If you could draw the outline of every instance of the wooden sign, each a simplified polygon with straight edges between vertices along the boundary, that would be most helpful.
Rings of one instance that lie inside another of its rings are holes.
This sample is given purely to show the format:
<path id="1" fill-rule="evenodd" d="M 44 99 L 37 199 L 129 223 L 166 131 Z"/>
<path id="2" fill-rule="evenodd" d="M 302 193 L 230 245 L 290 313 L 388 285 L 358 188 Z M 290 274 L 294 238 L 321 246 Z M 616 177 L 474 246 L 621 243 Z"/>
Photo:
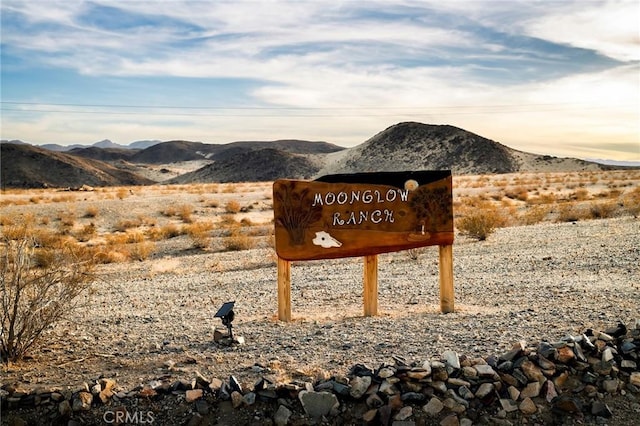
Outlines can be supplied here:
<path id="1" fill-rule="evenodd" d="M 440 304 L 442 313 L 453 312 L 454 306 L 452 246 L 453 240 L 452 177 L 450 171 L 416 171 L 412 172 L 389 172 L 328 175 L 314 181 L 278 180 L 273 185 L 275 235 L 278 258 L 278 318 L 284 321 L 291 321 L 291 261 L 364 256 L 364 316 L 377 315 L 377 254 L 439 244 L 440 282 Z"/>
<path id="2" fill-rule="evenodd" d="M 315 181 L 279 180 L 274 183 L 274 203 L 276 250 L 279 257 L 288 260 L 308 260 L 370 255 L 432 245 L 453 244 L 452 180 L 450 171 L 424 171 L 420 172 L 391 172 L 325 176 Z"/>

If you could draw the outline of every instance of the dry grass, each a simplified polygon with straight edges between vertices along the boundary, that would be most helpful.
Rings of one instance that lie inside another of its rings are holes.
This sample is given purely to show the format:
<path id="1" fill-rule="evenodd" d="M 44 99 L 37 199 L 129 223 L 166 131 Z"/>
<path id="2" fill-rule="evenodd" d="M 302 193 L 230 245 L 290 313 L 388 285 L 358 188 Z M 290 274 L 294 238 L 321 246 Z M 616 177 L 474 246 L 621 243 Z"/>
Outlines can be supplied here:
<path id="1" fill-rule="evenodd" d="M 241 208 L 241 206 L 239 202 L 235 200 L 229 200 L 225 205 L 225 212 L 227 213 L 234 214 L 240 212 Z"/>
<path id="2" fill-rule="evenodd" d="M 209 247 L 211 243 L 212 238 L 211 231 L 214 227 L 213 223 L 209 222 L 196 222 L 189 225 L 185 226 L 186 230 L 186 234 L 190 237 L 193 243 L 194 248 L 204 249 Z"/>
<path id="3" fill-rule="evenodd" d="M 487 202 L 485 203 L 477 204 L 472 208 L 462 211 L 460 216 L 456 222 L 456 226 L 461 234 L 481 241 L 486 240 L 491 233 L 497 228 L 505 225 L 505 219 L 497 208 L 492 204 Z"/>
<path id="4" fill-rule="evenodd" d="M 0 232 L 11 232 L 12 225 L 27 216 L 37 230 L 38 245 L 43 249 L 38 255 L 44 265 L 51 257 L 50 251 L 69 243 L 77 243 L 93 251 L 98 262 L 124 262 L 144 259 L 165 246 L 176 247 L 189 246 L 209 250 L 220 249 L 234 251 L 250 249 L 256 246 L 273 246 L 273 235 L 271 183 L 246 184 L 214 184 L 168 185 L 140 188 L 97 188 L 92 192 L 74 193 L 52 190 L 19 190 L 3 191 L 0 201 Z M 459 231 L 478 238 L 490 238 L 490 233 L 497 227 L 530 225 L 542 222 L 588 220 L 625 215 L 640 216 L 640 171 L 613 171 L 593 173 L 552 173 L 469 176 L 454 176 L 454 200 L 455 224 Z"/>
<path id="5" fill-rule="evenodd" d="M 253 249 L 256 245 L 256 241 L 251 237 L 238 231 L 239 230 L 233 230 L 229 236 L 223 239 L 223 245 L 226 251 L 239 251 Z"/>

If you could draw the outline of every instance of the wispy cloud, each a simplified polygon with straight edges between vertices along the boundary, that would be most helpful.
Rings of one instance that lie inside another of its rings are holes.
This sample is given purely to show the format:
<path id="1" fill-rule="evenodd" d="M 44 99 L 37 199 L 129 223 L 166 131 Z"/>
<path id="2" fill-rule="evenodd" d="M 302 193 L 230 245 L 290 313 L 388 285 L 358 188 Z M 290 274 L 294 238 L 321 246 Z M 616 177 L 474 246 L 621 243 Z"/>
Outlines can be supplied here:
<path id="1" fill-rule="evenodd" d="M 49 141 L 55 138 L 119 137 L 124 140 L 175 137 L 215 141 L 253 138 L 290 137 L 325 139 L 350 145 L 359 143 L 388 125 L 405 120 L 451 123 L 523 149 L 559 149 L 557 141 L 579 137 L 591 144 L 603 143 L 608 136 L 628 147 L 637 142 L 640 94 L 637 76 L 640 56 L 637 27 L 639 4 L 635 1 L 568 1 L 564 2 L 502 1 L 286 1 L 261 2 L 255 1 L 2 1 L 3 99 L 37 103 L 106 104 L 150 106 L 131 115 L 131 110 L 84 107 L 87 119 L 77 120 L 78 108 L 24 107 L 22 112 L 3 109 L 3 136 Z M 179 121 L 166 122 L 166 112 L 173 112 Z M 153 109 L 153 105 L 177 107 L 171 111 Z M 180 110 L 180 106 L 203 108 L 199 110 Z"/>

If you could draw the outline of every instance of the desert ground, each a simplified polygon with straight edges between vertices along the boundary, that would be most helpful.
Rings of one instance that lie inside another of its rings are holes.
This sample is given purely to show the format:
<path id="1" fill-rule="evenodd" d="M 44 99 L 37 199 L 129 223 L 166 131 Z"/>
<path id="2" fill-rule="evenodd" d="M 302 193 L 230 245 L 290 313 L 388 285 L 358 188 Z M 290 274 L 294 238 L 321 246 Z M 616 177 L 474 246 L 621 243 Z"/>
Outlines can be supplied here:
<path id="1" fill-rule="evenodd" d="M 640 171 L 624 171 L 454 176 L 454 210 L 457 223 L 476 212 L 491 217 L 497 229 L 480 242 L 457 227 L 454 248 L 455 313 L 443 314 L 439 312 L 438 247 L 379 255 L 379 316 L 363 317 L 363 260 L 358 258 L 293 263 L 292 270 L 292 323 L 277 321 L 277 272 L 274 245 L 271 183 L 204 184 L 115 188 L 89 188 L 85 191 L 39 190 L 4 191 L 0 203 L 2 232 L 26 219 L 36 227 L 94 249 L 99 263 L 91 294 L 82 295 L 80 307 L 46 332 L 24 360 L 2 365 L 2 383 L 29 389 L 40 387 L 74 389 L 103 377 L 116 379 L 119 391 L 130 391 L 166 377 L 191 381 L 197 375 L 225 380 L 232 374 L 247 388 L 266 375 L 275 382 L 312 381 L 319 377 L 347 374 L 352 365 L 362 363 L 374 368 L 399 356 L 410 361 L 438 360 L 446 349 L 480 358 L 503 353 L 522 340 L 529 345 L 584 333 L 588 329 L 603 330 L 620 322 L 632 327 L 640 317 Z M 244 344 L 228 346 L 214 340 L 214 329 L 225 329 L 214 313 L 226 301 L 235 301 L 234 333 L 244 339 Z M 614 416 L 608 424 L 623 424 L 638 415 L 640 395 L 610 400 Z M 11 413 L 3 409 L 3 425 Z"/>

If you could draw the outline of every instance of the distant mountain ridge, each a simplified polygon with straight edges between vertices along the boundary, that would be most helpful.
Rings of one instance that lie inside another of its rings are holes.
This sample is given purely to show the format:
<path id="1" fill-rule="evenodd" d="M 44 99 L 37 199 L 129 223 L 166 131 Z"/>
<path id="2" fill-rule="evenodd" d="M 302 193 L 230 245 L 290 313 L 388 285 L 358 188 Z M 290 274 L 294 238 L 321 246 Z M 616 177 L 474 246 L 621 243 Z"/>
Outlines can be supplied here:
<path id="1" fill-rule="evenodd" d="M 105 139 L 90 145 L 76 144 L 69 145 L 51 144 L 35 145 L 19 140 L 4 140 L 0 141 L 2 143 L 26 144 L 58 152 L 65 152 L 77 149 L 90 148 L 101 148 L 105 149 L 109 148 L 128 149 L 144 149 L 161 142 L 160 140 L 145 140 L 132 142 L 127 145 L 123 145 L 115 143 L 108 139 Z"/>
<path id="2" fill-rule="evenodd" d="M 77 147 L 66 153 L 52 151 L 17 142 L 2 141 L 2 186 L 33 187 L 44 184 L 51 186 L 110 185 L 169 183 L 268 181 L 280 178 L 311 179 L 328 174 L 385 171 L 418 170 L 451 170 L 455 174 L 482 174 L 528 172 L 543 172 L 620 169 L 624 166 L 608 165 L 571 158 L 562 158 L 519 151 L 463 129 L 448 125 L 433 125 L 414 122 L 404 122 L 388 127 L 361 144 L 348 149 L 326 142 L 315 142 L 291 139 L 272 141 L 241 141 L 224 144 L 213 144 L 179 140 L 155 143 L 145 148 L 123 148 L 106 139 L 88 147 Z M 94 181 L 91 175 L 98 174 L 97 170 L 122 171 L 127 175 L 117 175 L 118 179 L 106 179 Z M 36 151 L 41 164 L 48 164 L 43 169 L 28 164 Z M 170 166 L 177 163 L 198 165 L 198 170 Z M 61 174 L 57 167 L 62 167 L 68 179 L 63 182 L 51 175 Z M 21 164 L 30 174 L 15 168 L 14 164 Z M 46 162 L 42 159 L 49 153 L 53 161 Z M 73 173 L 67 172 L 70 165 L 79 169 Z"/>
<path id="3" fill-rule="evenodd" d="M 1 143 L 0 148 L 1 165 L 0 170 L 0 180 L 2 189 L 9 188 L 38 188 L 49 187 L 76 188 L 86 185 L 94 187 L 99 186 L 148 185 L 155 182 L 102 161 L 77 157 L 67 153 L 51 151 L 43 148 L 25 144 Z"/>

